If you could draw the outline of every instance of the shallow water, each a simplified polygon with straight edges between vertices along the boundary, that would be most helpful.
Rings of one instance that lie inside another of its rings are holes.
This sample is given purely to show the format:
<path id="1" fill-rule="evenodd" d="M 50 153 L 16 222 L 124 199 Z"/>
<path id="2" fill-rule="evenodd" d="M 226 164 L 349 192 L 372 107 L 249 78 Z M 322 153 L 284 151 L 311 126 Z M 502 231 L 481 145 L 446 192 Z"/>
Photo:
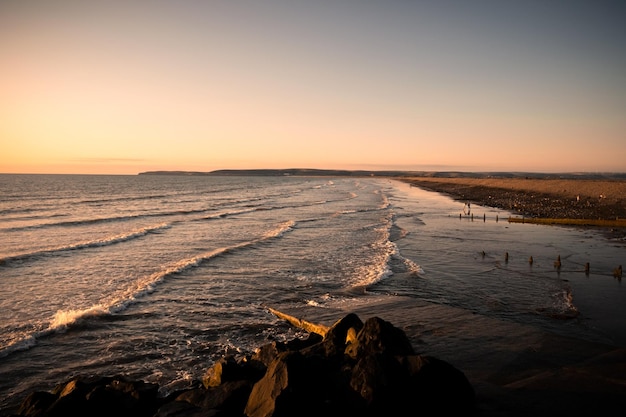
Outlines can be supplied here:
<path id="1" fill-rule="evenodd" d="M 510 214 L 495 209 L 473 206 L 474 218 L 457 217 L 462 208 L 450 209 L 450 203 L 460 205 L 442 196 L 410 187 L 402 201 L 403 210 L 422 210 L 425 224 L 412 221 L 409 215 L 405 223 L 399 216 L 397 224 L 410 232 L 412 236 L 397 242 L 401 253 L 417 261 L 427 273 L 423 274 L 425 293 L 420 296 L 480 313 L 538 325 L 554 331 L 577 332 L 622 345 L 626 344 L 626 327 L 612 319 L 626 312 L 622 307 L 625 294 L 620 280 L 614 279 L 612 271 L 624 258 L 626 248 L 622 242 L 609 242 L 599 230 L 511 223 L 506 220 Z M 559 255 L 562 263 L 559 269 L 555 268 L 554 263 Z M 558 319 L 573 318 L 576 326 Z M 585 274 L 585 262 L 590 262 L 590 272 Z M 430 272 L 437 275 L 431 279 Z"/>
<path id="2" fill-rule="evenodd" d="M 269 340 L 289 338 L 298 333 L 268 313 L 266 307 L 328 309 L 339 307 L 343 310 L 399 295 L 496 319 L 526 324 L 552 333 L 626 346 L 626 330 L 618 318 L 626 314 L 626 294 L 621 282 L 611 276 L 612 269 L 624 261 L 624 243 L 608 241 L 598 230 L 507 223 L 508 213 L 472 205 L 474 216 L 459 216 L 463 205 L 447 197 L 383 178 L 116 176 L 77 176 L 1 175 L 1 193 L 0 288 L 0 406 L 6 411 L 30 389 L 47 389 L 75 374 L 122 374 L 161 384 L 164 392 L 188 385 L 223 353 L 250 351 Z M 563 263 L 559 271 L 552 265 L 559 254 Z M 591 262 L 590 274 L 584 274 L 584 262 Z"/>

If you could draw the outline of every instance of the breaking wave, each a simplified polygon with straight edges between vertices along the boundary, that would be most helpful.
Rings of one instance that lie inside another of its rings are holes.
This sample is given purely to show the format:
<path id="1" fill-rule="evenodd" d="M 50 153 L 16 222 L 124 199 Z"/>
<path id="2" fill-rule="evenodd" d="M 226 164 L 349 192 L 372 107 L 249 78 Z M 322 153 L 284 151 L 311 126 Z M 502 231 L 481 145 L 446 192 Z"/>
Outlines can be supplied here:
<path id="1" fill-rule="evenodd" d="M 57 311 L 43 330 L 32 332 L 28 334 L 24 334 L 10 342 L 7 346 L 0 348 L 0 359 L 14 352 L 29 349 L 36 345 L 36 340 L 56 332 L 63 332 L 74 325 L 90 318 L 105 316 L 121 312 L 137 300 L 154 291 L 160 283 L 169 277 L 199 266 L 211 259 L 233 251 L 243 249 L 268 240 L 282 237 L 286 233 L 292 230 L 297 223 L 293 221 L 286 221 L 267 231 L 257 238 L 230 246 L 215 249 L 193 256 L 179 260 L 165 266 L 159 271 L 139 279 L 130 286 L 121 290 L 102 301 L 94 305 L 84 308 L 69 309 Z"/>
<path id="2" fill-rule="evenodd" d="M 100 247 L 111 245 L 145 236 L 150 233 L 165 229 L 170 228 L 171 224 L 165 223 L 161 223 L 156 225 L 144 227 L 120 234 L 103 238 L 44 249 L 40 250 L 11 256 L 3 258 L 5 264 L 12 261 L 21 260 L 67 251 L 78 250 L 87 248 Z"/>

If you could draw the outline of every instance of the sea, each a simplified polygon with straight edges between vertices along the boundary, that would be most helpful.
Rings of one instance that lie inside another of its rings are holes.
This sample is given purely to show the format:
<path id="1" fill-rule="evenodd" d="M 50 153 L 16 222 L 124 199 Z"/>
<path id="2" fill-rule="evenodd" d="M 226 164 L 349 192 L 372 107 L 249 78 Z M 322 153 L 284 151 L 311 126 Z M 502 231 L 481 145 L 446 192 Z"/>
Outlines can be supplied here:
<path id="1" fill-rule="evenodd" d="M 464 202 L 390 178 L 363 177 L 132 175 L 127 176 L 2 174 L 0 178 L 0 414 L 11 412 L 30 391 L 47 390 L 77 375 L 121 375 L 159 384 L 163 395 L 193 385 L 218 358 L 227 354 L 248 354 L 267 342 L 302 336 L 302 332 L 274 316 L 267 309 L 294 311 L 306 306 L 310 321 L 315 321 L 314 312 L 335 309 L 349 312 L 352 308 L 395 298 L 452 307 L 498 320 L 532 326 L 549 333 L 626 347 L 626 287 L 612 273 L 619 264 L 626 264 L 626 242 L 608 238 L 602 229 L 509 223 L 510 212 L 472 204 L 470 211 Z"/>

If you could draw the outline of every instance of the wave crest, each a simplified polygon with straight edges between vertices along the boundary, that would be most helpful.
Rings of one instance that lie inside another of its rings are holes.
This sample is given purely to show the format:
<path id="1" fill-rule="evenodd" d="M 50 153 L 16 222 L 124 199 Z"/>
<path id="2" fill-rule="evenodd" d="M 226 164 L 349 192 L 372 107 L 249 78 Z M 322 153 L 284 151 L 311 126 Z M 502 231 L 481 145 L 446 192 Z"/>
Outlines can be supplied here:
<path id="1" fill-rule="evenodd" d="M 109 309 L 102 305 L 98 304 L 82 310 L 60 310 L 56 312 L 49 326 L 49 330 L 54 331 L 58 331 L 65 330 L 69 326 L 84 318 L 102 316 L 110 313 Z"/>
<path id="2" fill-rule="evenodd" d="M 103 238 L 86 241 L 60 246 L 15 255 L 3 258 L 3 264 L 18 260 L 24 260 L 35 257 L 49 255 L 60 252 L 85 249 L 89 248 L 106 246 L 128 241 L 137 238 L 142 237 L 153 232 L 171 227 L 170 223 L 161 223 L 154 225 L 132 230 L 128 232 Z"/>

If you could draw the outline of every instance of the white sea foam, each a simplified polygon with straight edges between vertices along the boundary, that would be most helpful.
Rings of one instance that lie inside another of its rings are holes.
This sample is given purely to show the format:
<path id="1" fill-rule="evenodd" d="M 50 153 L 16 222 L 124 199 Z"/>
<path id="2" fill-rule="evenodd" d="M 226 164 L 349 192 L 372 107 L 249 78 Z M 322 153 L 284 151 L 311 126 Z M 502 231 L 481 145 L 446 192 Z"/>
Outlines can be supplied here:
<path id="1" fill-rule="evenodd" d="M 181 273 L 191 268 L 197 267 L 206 261 L 234 250 L 245 248 L 266 240 L 280 237 L 285 233 L 293 229 L 296 221 L 286 221 L 269 230 L 256 239 L 225 247 L 214 249 L 198 255 L 182 259 L 164 266 L 161 270 L 135 281 L 133 284 L 116 293 L 99 303 L 85 308 L 58 310 L 51 319 L 48 326 L 44 330 L 34 332 L 17 340 L 0 350 L 0 358 L 16 351 L 27 350 L 36 345 L 38 339 L 55 332 L 64 332 L 70 327 L 85 319 L 118 313 L 124 310 L 138 299 L 152 293 L 160 283 L 170 276 Z M 158 227 L 140 229 L 145 233 L 170 226 L 165 224 Z M 131 233 L 123 235 L 128 237 Z M 117 236 L 121 239 L 122 235 Z"/>
<path id="2" fill-rule="evenodd" d="M 155 232 L 159 230 L 170 228 L 172 224 L 166 223 L 160 223 L 155 225 L 143 227 L 119 234 L 97 239 L 64 245 L 43 249 L 36 251 L 19 254 L 10 256 L 3 259 L 5 263 L 17 260 L 21 260 L 29 258 L 53 254 L 60 252 L 85 249 L 90 248 L 106 246 L 128 241 L 137 238 L 142 237 L 152 232 Z"/>
<path id="3" fill-rule="evenodd" d="M 23 337 L 17 339 L 11 342 L 6 346 L 0 348 L 0 358 L 5 357 L 11 353 L 20 351 L 27 350 L 33 347 L 37 344 L 37 334 L 30 334 Z"/>
<path id="4" fill-rule="evenodd" d="M 274 229 L 267 231 L 259 241 L 262 240 L 279 237 L 283 235 L 284 233 L 292 230 L 296 224 L 296 221 L 290 220 L 282 223 Z M 249 242 L 252 243 L 254 242 Z"/>
<path id="5" fill-rule="evenodd" d="M 181 259 L 165 266 L 161 270 L 141 279 L 137 280 L 134 284 L 106 304 L 106 310 L 111 313 L 122 311 L 131 303 L 137 299 L 153 292 L 159 283 L 170 276 L 181 273 L 189 269 L 200 266 L 204 262 L 234 250 L 241 249 L 267 239 L 276 238 L 281 236 L 296 224 L 292 221 L 287 221 L 263 234 L 260 238 L 226 247 L 217 248 L 192 257 Z M 87 314 L 91 311 L 102 311 L 103 306 L 99 305 L 86 310 Z"/>
<path id="6" fill-rule="evenodd" d="M 416 275 L 424 275 L 425 273 L 422 267 L 408 258 L 403 258 L 403 261 L 405 265 L 406 265 L 409 272 Z"/>
<path id="7" fill-rule="evenodd" d="M 384 224 L 380 229 L 381 235 L 378 241 L 374 242 L 372 246 L 374 253 L 371 264 L 360 266 L 357 270 L 358 277 L 356 282 L 353 283 L 353 287 L 361 287 L 365 288 L 393 275 L 393 272 L 389 264 L 392 256 L 399 252 L 396 244 L 390 241 L 390 230 L 393 224 L 390 215 L 385 220 Z"/>
<path id="8" fill-rule="evenodd" d="M 47 327 L 41 330 L 32 332 L 17 338 L 1 349 L 0 350 L 0 358 L 4 357 L 12 353 L 29 349 L 37 345 L 37 340 L 50 334 L 56 332 L 64 332 L 69 327 L 82 319 L 89 317 L 102 316 L 110 313 L 109 309 L 105 306 L 99 304 L 83 309 L 79 309 L 61 310 L 57 311 Z"/>
<path id="9" fill-rule="evenodd" d="M 554 299 L 555 303 L 554 308 L 556 315 L 559 316 L 568 318 L 577 316 L 579 313 L 578 308 L 574 304 L 573 296 L 570 288 L 566 288 L 555 294 Z"/>
<path id="10" fill-rule="evenodd" d="M 49 326 L 48 330 L 55 331 L 61 331 L 67 329 L 67 327 L 75 323 L 81 319 L 105 315 L 110 313 L 110 309 L 105 306 L 98 304 L 82 310 L 60 310 L 56 312 Z"/>

